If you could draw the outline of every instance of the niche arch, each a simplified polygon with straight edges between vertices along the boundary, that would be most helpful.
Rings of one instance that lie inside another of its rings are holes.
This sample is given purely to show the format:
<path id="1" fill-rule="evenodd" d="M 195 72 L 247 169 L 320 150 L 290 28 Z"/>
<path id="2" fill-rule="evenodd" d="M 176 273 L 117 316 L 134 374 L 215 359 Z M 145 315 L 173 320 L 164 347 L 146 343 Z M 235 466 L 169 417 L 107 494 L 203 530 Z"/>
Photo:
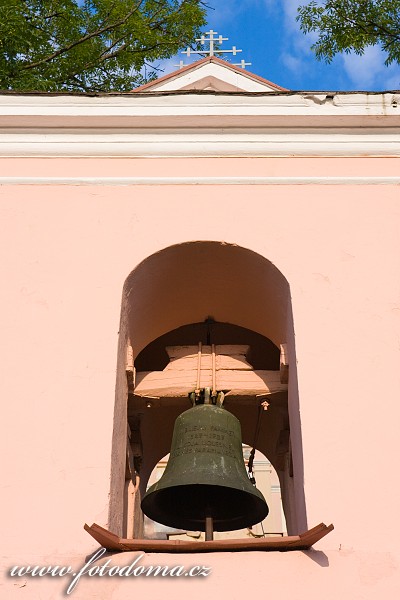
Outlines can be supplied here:
<path id="1" fill-rule="evenodd" d="M 290 371 L 287 408 L 287 429 L 275 430 L 269 446 L 267 442 L 260 442 L 259 449 L 266 455 L 278 471 L 287 526 L 289 535 L 298 533 L 307 529 L 303 484 L 303 467 L 293 323 L 289 285 L 283 274 L 266 258 L 248 249 L 232 244 L 208 241 L 194 241 L 168 247 L 148 257 L 129 274 L 124 285 L 122 302 L 113 436 L 109 523 L 110 531 L 126 536 L 130 513 L 139 511 L 140 495 L 127 480 L 127 444 L 129 392 L 126 374 L 126 351 L 131 346 L 133 362 L 139 365 L 144 353 L 157 340 L 182 328 L 201 324 L 209 315 L 219 324 L 250 332 L 267 340 L 279 355 L 280 344 L 286 344 Z M 171 427 L 170 423 L 160 422 L 154 417 L 153 426 L 147 425 L 147 430 L 135 433 L 134 446 L 140 444 L 140 435 L 144 450 L 149 447 L 148 437 Z M 146 466 L 140 486 L 144 492 L 147 479 L 156 463 L 165 453 L 165 445 L 161 455 L 153 457 Z M 135 537 L 141 537 L 140 519 L 136 517 L 132 532 Z M 251 444 L 250 425 L 244 426 L 244 442 Z M 248 412 L 237 417 L 245 423 L 247 417 L 254 423 L 254 416 Z M 174 410 L 171 406 L 170 414 L 172 423 L 183 407 Z M 270 432 L 261 429 L 260 439 L 266 441 Z"/>

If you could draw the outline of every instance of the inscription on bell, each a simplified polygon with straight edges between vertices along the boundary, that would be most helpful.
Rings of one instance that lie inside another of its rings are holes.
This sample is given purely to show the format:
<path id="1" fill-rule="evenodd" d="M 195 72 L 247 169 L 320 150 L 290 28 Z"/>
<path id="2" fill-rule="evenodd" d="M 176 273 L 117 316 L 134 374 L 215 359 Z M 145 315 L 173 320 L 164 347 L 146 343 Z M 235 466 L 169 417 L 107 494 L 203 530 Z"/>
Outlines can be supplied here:
<path id="1" fill-rule="evenodd" d="M 225 434 L 230 436 L 234 435 L 234 431 L 230 429 L 225 428 L 221 426 L 216 425 L 212 425 L 208 427 L 206 426 L 195 425 L 191 425 L 189 426 L 185 426 L 184 429 L 184 434 L 196 431 L 207 431 L 225 433 Z"/>
<path id="2" fill-rule="evenodd" d="M 231 440 L 234 435 L 234 431 L 220 426 L 210 425 L 210 426 L 191 425 L 183 428 L 180 436 L 175 447 L 171 453 L 171 459 L 185 454 L 202 453 L 210 453 L 228 456 L 235 458 L 235 454 Z"/>

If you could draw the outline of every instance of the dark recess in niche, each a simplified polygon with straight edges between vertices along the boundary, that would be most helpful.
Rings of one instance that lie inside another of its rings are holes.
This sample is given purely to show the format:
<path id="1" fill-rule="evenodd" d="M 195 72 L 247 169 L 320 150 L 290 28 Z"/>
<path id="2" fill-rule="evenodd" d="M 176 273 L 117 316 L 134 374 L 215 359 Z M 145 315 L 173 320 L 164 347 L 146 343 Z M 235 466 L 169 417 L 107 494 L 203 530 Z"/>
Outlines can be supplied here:
<path id="1" fill-rule="evenodd" d="M 214 322 L 211 326 L 211 342 L 215 344 L 245 344 L 251 346 L 246 358 L 255 370 L 279 370 L 280 354 L 279 349 L 270 340 L 259 334 L 248 329 L 227 323 Z M 161 371 L 168 365 L 169 359 L 165 347 L 177 345 L 196 345 L 200 342 L 207 344 L 207 324 L 203 322 L 183 326 L 171 331 L 156 339 L 143 349 L 135 359 L 135 367 L 137 371 Z"/>

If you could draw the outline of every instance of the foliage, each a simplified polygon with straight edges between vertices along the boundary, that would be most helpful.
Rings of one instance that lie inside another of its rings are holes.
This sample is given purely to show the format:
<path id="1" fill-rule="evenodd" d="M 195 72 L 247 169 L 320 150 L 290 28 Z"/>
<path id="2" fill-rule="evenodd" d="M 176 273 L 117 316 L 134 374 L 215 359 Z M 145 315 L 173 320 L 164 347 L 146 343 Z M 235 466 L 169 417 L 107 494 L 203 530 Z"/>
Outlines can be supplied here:
<path id="1" fill-rule="evenodd" d="M 205 6 L 199 0 L 0 0 L 0 89 L 9 89 L 23 91 L 39 90 L 50 91 L 127 91 L 144 82 L 140 72 L 143 66 L 156 60 L 169 58 L 199 35 L 201 26 L 205 24 Z M 154 77 L 154 70 L 149 78 Z"/>
<path id="2" fill-rule="evenodd" d="M 374 45 L 380 45 L 387 53 L 386 65 L 395 62 L 400 63 L 400 0 L 330 0 L 318 1 L 314 0 L 299 8 L 297 18 L 300 22 L 301 29 L 304 33 L 311 32 L 318 32 L 318 39 L 312 47 L 316 54 L 317 58 L 330 62 L 335 54 L 343 51 L 348 53 L 352 51 L 358 54 L 362 54 L 367 46 Z"/>

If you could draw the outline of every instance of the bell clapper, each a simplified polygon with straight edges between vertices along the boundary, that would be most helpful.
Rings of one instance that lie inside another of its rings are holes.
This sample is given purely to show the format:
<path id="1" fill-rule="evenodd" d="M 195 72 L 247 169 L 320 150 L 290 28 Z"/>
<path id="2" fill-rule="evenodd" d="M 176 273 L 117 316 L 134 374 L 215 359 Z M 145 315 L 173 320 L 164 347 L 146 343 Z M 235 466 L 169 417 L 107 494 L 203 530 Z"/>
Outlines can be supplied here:
<path id="1" fill-rule="evenodd" d="M 211 389 L 209 388 L 204 388 L 204 402 L 202 402 L 206 405 L 212 404 L 211 397 Z"/>
<path id="2" fill-rule="evenodd" d="M 213 541 L 213 519 L 210 515 L 205 518 L 205 541 Z"/>

